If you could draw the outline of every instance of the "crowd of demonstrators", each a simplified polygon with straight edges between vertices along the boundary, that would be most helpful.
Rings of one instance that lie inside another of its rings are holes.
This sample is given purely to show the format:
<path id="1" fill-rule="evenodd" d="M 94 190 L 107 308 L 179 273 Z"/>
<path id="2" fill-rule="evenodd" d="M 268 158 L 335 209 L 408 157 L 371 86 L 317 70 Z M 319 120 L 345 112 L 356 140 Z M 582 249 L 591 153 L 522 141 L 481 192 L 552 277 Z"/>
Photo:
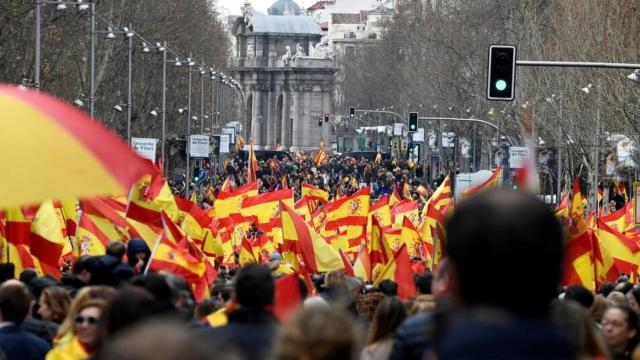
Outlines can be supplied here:
<path id="1" fill-rule="evenodd" d="M 258 161 L 258 167 L 256 173 L 261 185 L 260 192 L 269 192 L 283 188 L 283 177 L 287 187 L 294 189 L 294 194 L 296 199 L 300 197 L 303 183 L 308 183 L 327 191 L 333 199 L 339 194 L 348 195 L 356 192 L 363 183 L 370 187 L 372 200 L 392 193 L 394 186 L 400 193 L 405 183 L 411 185 L 411 196 L 417 200 L 420 196 L 417 190 L 421 184 L 424 188 L 424 197 L 428 198 L 434 189 L 444 180 L 445 176 L 441 174 L 430 185 L 422 165 L 393 157 L 379 161 L 369 160 L 363 157 L 359 159 L 347 156 L 342 157 L 329 154 L 321 164 L 316 163 L 315 154 L 309 153 L 295 153 L 291 159 L 285 157 L 281 159 L 274 157 L 270 159 Z M 226 160 L 222 170 L 209 177 L 208 181 L 197 184 L 192 184 L 192 189 L 199 193 L 199 200 L 211 206 L 204 191 L 210 184 L 217 194 L 228 177 L 237 187 L 247 183 L 247 160 L 238 154 Z M 174 192 L 181 193 L 185 185 L 172 183 Z"/>
<path id="2" fill-rule="evenodd" d="M 285 318 L 276 317 L 274 308 L 277 304 L 277 280 L 286 275 L 279 271 L 279 259 L 274 258 L 270 264 L 249 264 L 242 267 L 221 266 L 208 298 L 197 303 L 189 286 L 184 280 L 170 273 L 144 273 L 150 253 L 147 247 L 133 241 L 126 246 L 110 245 L 108 255 L 81 257 L 61 279 L 38 275 L 27 269 L 16 279 L 6 279 L 0 286 L 0 359 L 111 359 L 126 360 L 191 358 L 202 359 L 423 359 L 432 356 L 442 359 L 465 358 L 520 359 L 640 359 L 640 290 L 622 276 L 616 284 L 603 284 L 596 294 L 582 286 L 558 287 L 561 274 L 563 235 L 560 223 L 547 207 L 532 196 L 509 190 L 499 190 L 478 195 L 461 202 L 447 224 L 447 253 L 436 271 L 414 274 L 417 296 L 407 299 L 398 298 L 398 283 L 383 280 L 377 287 L 337 270 L 300 279 L 298 309 Z"/>

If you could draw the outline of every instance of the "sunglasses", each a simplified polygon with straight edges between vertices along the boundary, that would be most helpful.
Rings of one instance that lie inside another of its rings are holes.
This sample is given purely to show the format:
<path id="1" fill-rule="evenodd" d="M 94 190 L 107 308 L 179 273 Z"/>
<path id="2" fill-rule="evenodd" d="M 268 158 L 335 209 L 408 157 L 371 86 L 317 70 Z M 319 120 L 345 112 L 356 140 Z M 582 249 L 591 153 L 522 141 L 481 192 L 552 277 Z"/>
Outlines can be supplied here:
<path id="1" fill-rule="evenodd" d="M 81 325 L 85 323 L 86 323 L 89 325 L 95 325 L 98 323 L 99 319 L 96 317 L 86 317 L 78 316 L 75 318 L 75 322 L 77 325 Z"/>

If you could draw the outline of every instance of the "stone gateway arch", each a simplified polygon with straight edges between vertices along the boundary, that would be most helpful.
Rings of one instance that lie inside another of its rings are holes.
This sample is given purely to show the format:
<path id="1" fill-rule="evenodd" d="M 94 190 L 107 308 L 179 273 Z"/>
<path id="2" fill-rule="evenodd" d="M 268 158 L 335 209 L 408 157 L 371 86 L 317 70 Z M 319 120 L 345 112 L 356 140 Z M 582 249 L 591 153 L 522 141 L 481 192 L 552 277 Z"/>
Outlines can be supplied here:
<path id="1" fill-rule="evenodd" d="M 236 54 L 232 67 L 232 74 L 242 85 L 245 90 L 245 99 L 243 119 L 243 135 L 253 138 L 256 149 L 275 149 L 279 147 L 284 151 L 312 150 L 317 149 L 321 140 L 330 144 L 330 131 L 331 123 L 324 123 L 324 114 L 332 114 L 332 98 L 335 89 L 334 76 L 336 70 L 329 51 L 323 48 L 325 44 L 320 27 L 313 18 L 305 16 L 297 16 L 300 12 L 299 6 L 291 0 L 279 0 L 269 8 L 269 15 L 257 12 L 247 3 L 243 9 L 243 15 L 235 20 L 232 31 L 236 39 Z M 322 127 L 318 124 L 322 118 Z"/>

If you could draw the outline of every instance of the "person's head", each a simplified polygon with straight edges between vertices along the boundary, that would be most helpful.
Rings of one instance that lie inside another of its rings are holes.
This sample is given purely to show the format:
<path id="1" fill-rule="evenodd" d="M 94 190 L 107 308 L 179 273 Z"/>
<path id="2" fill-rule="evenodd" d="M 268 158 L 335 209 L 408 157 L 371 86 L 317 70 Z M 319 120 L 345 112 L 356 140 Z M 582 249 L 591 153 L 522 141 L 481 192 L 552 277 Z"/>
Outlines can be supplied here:
<path id="1" fill-rule="evenodd" d="M 619 291 L 623 293 L 624 294 L 626 294 L 634 288 L 632 287 L 634 287 L 632 283 L 628 281 L 621 281 L 617 283 L 614 289 L 616 290 L 614 291 Z"/>
<path id="2" fill-rule="evenodd" d="M 461 202 L 453 215 L 446 223 L 447 237 L 447 257 L 451 260 L 453 279 L 458 282 L 459 289 L 457 296 L 465 307 L 487 306 L 501 309 L 516 314 L 526 316 L 540 316 L 547 312 L 551 300 L 556 296 L 556 285 L 560 280 L 563 249 L 563 236 L 561 224 L 550 210 L 534 196 L 523 192 L 506 189 L 500 189 L 479 194 Z M 527 294 L 503 285 L 518 283 L 527 278 Z M 545 267 L 539 267 L 539 258 L 545 258 Z M 534 253 L 538 256 L 529 256 Z"/>
<path id="3" fill-rule="evenodd" d="M 567 300 L 571 300 L 575 301 L 587 309 L 590 309 L 594 301 L 594 296 L 591 291 L 587 289 L 581 285 L 573 285 L 566 288 L 564 299 Z"/>
<path id="4" fill-rule="evenodd" d="M 84 287 L 79 290 L 71 303 L 69 310 L 65 319 L 58 330 L 58 336 L 60 337 L 73 332 L 75 319 L 82 308 L 86 306 L 86 304 L 95 300 L 105 303 L 113 297 L 116 291 L 113 288 L 106 286 L 87 286 L 89 287 Z"/>
<path id="5" fill-rule="evenodd" d="M 103 300 L 97 299 L 93 299 L 83 303 L 74 319 L 72 330 L 73 334 L 77 336 L 78 340 L 92 352 L 98 343 L 99 337 L 98 325 L 101 320 L 102 311 L 105 304 Z"/>
<path id="6" fill-rule="evenodd" d="M 125 244 L 123 242 L 119 241 L 113 241 L 108 244 L 108 245 L 106 249 L 106 254 L 109 255 L 113 256 L 121 260 L 122 260 L 125 254 L 126 254 L 127 248 Z"/>
<path id="7" fill-rule="evenodd" d="M 6 280 L 0 287 L 0 321 L 5 322 L 11 322 L 17 325 L 21 325 L 24 319 L 28 314 L 32 298 L 26 286 L 17 280 Z"/>
<path id="8" fill-rule="evenodd" d="M 397 296 L 398 288 L 398 286 L 396 282 L 392 280 L 382 280 L 378 286 L 382 293 L 387 296 Z"/>
<path id="9" fill-rule="evenodd" d="M 201 321 L 205 319 L 209 315 L 220 309 L 223 306 L 220 300 L 216 298 L 208 298 L 210 299 L 205 299 L 198 303 L 195 308 L 194 313 L 194 319 L 197 321 Z"/>
<path id="10" fill-rule="evenodd" d="M 381 301 L 387 297 L 381 292 L 377 291 L 367 293 L 359 297 L 356 301 L 356 308 L 360 316 L 369 322 L 373 321 L 376 310 Z"/>
<path id="11" fill-rule="evenodd" d="M 606 297 L 609 306 L 628 306 L 627 299 L 624 293 L 623 293 L 619 291 L 613 291 L 608 294 L 607 299 Z"/>
<path id="12" fill-rule="evenodd" d="M 323 288 L 328 288 L 339 285 L 346 285 L 346 277 L 344 273 L 339 271 L 331 271 L 326 274 L 324 280 Z"/>
<path id="13" fill-rule="evenodd" d="M 235 279 L 234 296 L 236 302 L 243 307 L 256 308 L 263 308 L 273 304 L 275 293 L 275 288 L 274 281 L 271 275 L 269 268 L 265 266 L 256 264 L 249 264 L 240 269 Z"/>
<path id="14" fill-rule="evenodd" d="M 8 280 L 16 278 L 15 277 L 15 265 L 12 263 L 1 263 L 0 266 L 0 284 Z"/>
<path id="15" fill-rule="evenodd" d="M 296 312 L 288 323 L 281 328 L 275 351 L 275 360 L 288 360 L 311 359 L 315 360 L 350 359 L 358 359 L 361 347 L 361 330 L 351 316 L 336 307 L 323 307 L 315 306 L 308 308 L 301 308 Z"/>
<path id="16" fill-rule="evenodd" d="M 609 307 L 605 312 L 602 322 L 602 333 L 607 344 L 612 351 L 617 352 L 622 352 L 632 343 L 638 334 L 638 317 L 628 306 L 619 306 L 615 305 Z"/>
<path id="17" fill-rule="evenodd" d="M 591 318 L 584 310 L 584 306 L 573 300 L 566 300 L 564 301 L 557 300 L 552 303 L 550 314 L 551 321 L 564 333 L 574 347 L 577 358 L 583 359 L 590 358 L 607 358 L 607 353 L 606 346 L 601 337 L 597 334 Z"/>
<path id="18" fill-rule="evenodd" d="M 380 302 L 376 310 L 369 332 L 369 344 L 371 344 L 388 338 L 393 335 L 398 326 L 400 325 L 407 315 L 404 304 L 396 297 L 390 297 L 388 296 Z"/>
<path id="19" fill-rule="evenodd" d="M 142 288 L 134 286 L 125 286 L 117 291 L 111 300 L 106 305 L 103 314 L 101 328 L 101 334 L 103 338 L 109 338 L 129 327 L 151 316 L 155 310 L 154 301 L 153 297 L 149 292 Z"/>
<path id="20" fill-rule="evenodd" d="M 75 262 L 73 266 L 73 274 L 77 276 L 83 283 L 88 284 L 90 283 L 91 277 L 90 267 L 91 265 L 92 257 L 86 255 L 78 258 Z"/>
<path id="21" fill-rule="evenodd" d="M 35 269 L 29 268 L 28 269 L 24 269 L 19 275 L 19 279 L 23 284 L 27 285 L 34 279 L 38 277 L 38 275 Z"/>
<path id="22" fill-rule="evenodd" d="M 609 294 L 609 293 L 613 291 L 615 287 L 613 284 L 609 283 L 606 283 L 601 285 L 598 291 L 598 293 L 603 295 L 606 298 Z"/>
<path id="23" fill-rule="evenodd" d="M 197 359 L 201 360 L 214 359 L 238 359 L 238 354 L 218 351 L 195 333 L 185 323 L 174 322 L 163 319 L 154 319 L 136 325 L 117 335 L 101 348 L 94 358 L 98 360 L 148 360 Z"/>
<path id="24" fill-rule="evenodd" d="M 429 272 L 420 273 L 415 275 L 415 281 L 416 287 L 420 295 L 421 294 L 432 294 L 432 288 L 433 274 Z"/>
<path id="25" fill-rule="evenodd" d="M 626 294 L 627 300 L 629 306 L 636 314 L 640 315 L 640 288 L 634 288 Z"/>
<path id="26" fill-rule="evenodd" d="M 40 315 L 42 319 L 60 323 L 64 320 L 70 307 L 71 302 L 71 298 L 67 290 L 59 286 L 52 286 L 44 289 L 41 294 L 39 300 L 38 314 Z"/>
<path id="27" fill-rule="evenodd" d="M 134 267 L 139 264 L 141 269 L 145 267 L 150 257 L 151 252 L 148 246 L 144 240 L 140 239 L 131 239 L 127 244 L 127 260 L 130 265 Z"/>

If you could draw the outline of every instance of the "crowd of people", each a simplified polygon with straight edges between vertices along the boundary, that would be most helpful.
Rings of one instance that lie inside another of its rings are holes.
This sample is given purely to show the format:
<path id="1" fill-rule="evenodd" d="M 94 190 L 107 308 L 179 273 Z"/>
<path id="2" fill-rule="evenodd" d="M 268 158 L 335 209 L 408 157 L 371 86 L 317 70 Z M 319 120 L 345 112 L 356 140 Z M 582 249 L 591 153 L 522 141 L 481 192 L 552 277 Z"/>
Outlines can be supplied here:
<path id="1" fill-rule="evenodd" d="M 559 287 L 563 247 L 562 227 L 552 212 L 534 197 L 510 190 L 499 190 L 481 194 L 461 202 L 447 224 L 447 254 L 436 271 L 414 274 L 418 296 L 402 300 L 398 298 L 398 284 L 387 279 L 376 286 L 340 272 L 314 274 L 312 289 L 299 280 L 301 300 L 296 311 L 285 319 L 277 319 L 272 310 L 277 297 L 274 264 L 251 264 L 237 268 L 221 267 L 209 297 L 197 303 L 186 281 L 169 273 L 143 273 L 148 249 L 126 249 L 120 242 L 110 245 L 106 256 L 80 258 L 61 279 L 38 275 L 28 268 L 12 280 L 5 263 L 0 291 L 0 359 L 7 359 L 246 359 L 422 359 L 426 358 L 557 359 L 595 358 L 640 359 L 639 338 L 640 289 L 623 277 L 615 284 L 605 284 L 595 293 L 581 286 Z"/>

